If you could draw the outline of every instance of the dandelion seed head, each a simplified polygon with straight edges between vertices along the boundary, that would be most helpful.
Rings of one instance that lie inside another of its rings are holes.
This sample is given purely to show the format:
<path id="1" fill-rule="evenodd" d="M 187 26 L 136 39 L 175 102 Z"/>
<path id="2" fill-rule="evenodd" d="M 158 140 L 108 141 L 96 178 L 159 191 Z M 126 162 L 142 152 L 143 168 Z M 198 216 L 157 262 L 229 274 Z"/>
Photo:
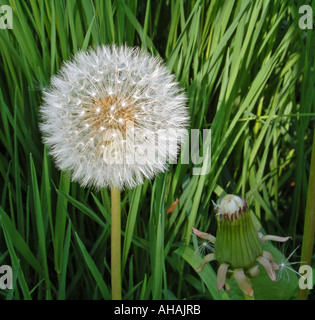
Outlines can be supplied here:
<path id="1" fill-rule="evenodd" d="M 160 58 L 155 57 L 137 48 L 130 48 L 126 46 L 101 46 L 94 50 L 77 53 L 72 60 L 65 62 L 58 74 L 51 78 L 51 85 L 43 92 L 43 103 L 40 109 L 42 120 L 40 127 L 47 145 L 59 169 L 71 172 L 72 180 L 78 182 L 83 186 L 92 186 L 99 188 L 114 186 L 121 189 L 125 187 L 132 188 L 157 174 L 166 170 L 167 164 L 177 158 L 179 151 L 179 140 L 184 140 L 187 134 L 184 129 L 188 126 L 189 117 L 186 105 L 187 98 Z M 152 160 L 152 154 L 156 153 L 156 142 L 161 130 L 175 129 L 178 135 L 168 135 L 170 148 L 166 151 L 158 148 L 157 153 L 166 155 L 166 163 Z M 135 150 L 141 150 L 141 163 L 129 161 L 134 157 Z"/>

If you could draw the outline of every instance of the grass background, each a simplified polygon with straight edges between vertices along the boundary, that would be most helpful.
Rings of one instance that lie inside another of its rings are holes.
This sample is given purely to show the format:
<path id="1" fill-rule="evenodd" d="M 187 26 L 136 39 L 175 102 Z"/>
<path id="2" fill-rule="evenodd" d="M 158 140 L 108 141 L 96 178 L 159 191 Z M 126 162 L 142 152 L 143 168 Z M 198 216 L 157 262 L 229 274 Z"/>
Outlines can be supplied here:
<path id="1" fill-rule="evenodd" d="M 302 241 L 315 112 L 315 30 L 300 30 L 298 8 L 307 3 L 315 7 L 315 1 L 183 0 L 156 1 L 132 0 L 34 0 L 30 1 L 0 0 L 0 5 L 9 4 L 13 10 L 13 30 L 0 30 L 0 263 L 13 266 L 14 290 L 0 290 L 0 299 L 110 299 L 110 199 L 108 190 L 82 189 L 64 173 L 57 170 L 42 142 L 38 126 L 38 109 L 41 104 L 41 92 L 62 63 L 78 51 L 99 45 L 115 43 L 141 46 L 156 55 L 162 56 L 188 95 L 192 129 L 211 129 L 211 171 L 205 176 L 192 175 L 193 163 L 172 165 L 169 171 L 134 189 L 122 192 L 123 299 L 242 299 L 235 287 L 229 292 L 216 290 L 216 264 L 208 265 L 200 275 L 194 271 L 200 260 L 197 241 L 191 234 L 191 226 L 215 234 L 216 224 L 212 201 L 228 192 L 247 197 L 252 212 L 267 233 L 293 237 L 291 243 L 270 248 L 280 260 L 298 248 L 289 261 L 299 261 Z M 297 279 L 289 270 L 273 288 L 267 280 L 253 283 L 257 298 L 287 299 L 296 297 Z M 165 212 L 177 198 L 179 203 L 172 213 Z"/>

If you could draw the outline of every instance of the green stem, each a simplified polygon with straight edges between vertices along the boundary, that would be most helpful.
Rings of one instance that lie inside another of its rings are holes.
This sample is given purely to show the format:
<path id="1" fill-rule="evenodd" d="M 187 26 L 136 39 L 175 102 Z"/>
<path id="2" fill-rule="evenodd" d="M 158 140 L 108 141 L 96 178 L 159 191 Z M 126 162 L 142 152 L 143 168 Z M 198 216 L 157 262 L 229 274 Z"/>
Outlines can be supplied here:
<path id="1" fill-rule="evenodd" d="M 121 300 L 122 296 L 121 291 L 121 219 L 120 196 L 120 192 L 119 188 L 114 188 L 114 186 L 111 190 L 111 273 L 112 295 L 112 300 Z"/>
<path id="2" fill-rule="evenodd" d="M 312 254 L 314 241 L 315 223 L 315 129 L 314 134 L 311 160 L 308 190 L 306 207 L 304 223 L 303 242 L 302 247 L 301 260 L 301 264 L 311 265 Z M 308 291 L 307 289 L 300 289 L 299 292 L 299 297 L 298 295 L 299 300 L 303 300 L 307 299 Z"/>

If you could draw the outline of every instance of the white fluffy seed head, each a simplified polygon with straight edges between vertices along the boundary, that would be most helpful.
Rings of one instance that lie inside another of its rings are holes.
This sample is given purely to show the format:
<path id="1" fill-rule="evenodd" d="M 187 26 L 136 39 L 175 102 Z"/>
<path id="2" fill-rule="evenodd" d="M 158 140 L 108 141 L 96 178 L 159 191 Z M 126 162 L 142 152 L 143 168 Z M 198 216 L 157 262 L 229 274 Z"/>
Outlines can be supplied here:
<path id="1" fill-rule="evenodd" d="M 96 49 L 78 53 L 61 67 L 59 74 L 52 77 L 50 87 L 44 90 L 43 104 L 40 108 L 42 120 L 40 127 L 47 145 L 59 169 L 69 171 L 73 181 L 78 181 L 82 186 L 107 187 L 131 188 L 143 182 L 145 178 L 153 178 L 157 173 L 165 171 L 168 161 L 174 163 L 179 153 L 179 145 L 186 137 L 189 118 L 186 103 L 186 96 L 160 59 L 138 49 L 125 46 L 101 46 Z M 166 161 L 155 161 L 157 156 Z"/>

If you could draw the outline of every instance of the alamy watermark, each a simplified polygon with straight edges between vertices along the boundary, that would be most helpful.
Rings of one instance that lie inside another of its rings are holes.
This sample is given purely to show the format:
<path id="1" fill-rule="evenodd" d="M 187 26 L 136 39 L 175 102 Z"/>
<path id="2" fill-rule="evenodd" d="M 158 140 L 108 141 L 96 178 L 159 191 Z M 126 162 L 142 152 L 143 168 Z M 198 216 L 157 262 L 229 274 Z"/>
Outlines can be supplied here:
<path id="1" fill-rule="evenodd" d="M 299 19 L 299 28 L 303 30 L 306 29 L 313 29 L 313 11 L 311 6 L 307 5 L 303 5 L 299 7 L 299 14 L 303 14 L 302 15 Z"/>
<path id="2" fill-rule="evenodd" d="M 3 5 L 1 6 L 0 7 L 0 29 L 12 29 L 13 27 L 13 19 L 12 10 L 11 6 L 7 5 Z"/>
<path id="3" fill-rule="evenodd" d="M 300 276 L 298 284 L 300 289 L 312 289 L 313 287 L 313 277 L 312 270 L 311 266 L 307 265 L 302 265 L 301 267 L 300 265 L 299 272 Z"/>
<path id="4" fill-rule="evenodd" d="M 133 121 L 127 120 L 125 130 L 115 129 L 103 130 L 102 143 L 91 138 L 85 145 L 82 141 L 78 146 L 80 151 L 83 152 L 89 147 L 96 149 L 104 150 L 106 145 L 114 144 L 115 147 L 113 152 L 103 153 L 103 162 L 110 165 L 117 165 L 125 164 L 129 165 L 162 164 L 177 164 L 179 159 L 181 164 L 193 164 L 192 169 L 192 175 L 205 175 L 209 173 L 211 168 L 211 129 L 191 129 L 190 132 L 186 129 L 160 129 L 152 134 L 146 139 L 139 141 L 139 137 L 135 133 L 135 127 Z M 178 151 L 179 157 L 169 157 L 174 154 L 174 150 Z"/>
<path id="5" fill-rule="evenodd" d="M 5 289 L 13 289 L 12 280 L 13 280 L 13 276 L 12 267 L 8 265 L 1 265 L 0 268 L 0 289 L 4 290 Z"/>
<path id="6" fill-rule="evenodd" d="M 309 5 L 303 5 L 299 7 L 298 13 L 303 15 L 299 18 L 299 28 L 303 30 L 306 29 L 312 29 L 314 28 L 313 23 L 313 10 L 311 6 Z M 11 6 L 7 5 L 3 5 L 1 6 L 0 7 L 0 29 L 12 29 L 13 27 L 13 17 L 12 10 Z"/>

